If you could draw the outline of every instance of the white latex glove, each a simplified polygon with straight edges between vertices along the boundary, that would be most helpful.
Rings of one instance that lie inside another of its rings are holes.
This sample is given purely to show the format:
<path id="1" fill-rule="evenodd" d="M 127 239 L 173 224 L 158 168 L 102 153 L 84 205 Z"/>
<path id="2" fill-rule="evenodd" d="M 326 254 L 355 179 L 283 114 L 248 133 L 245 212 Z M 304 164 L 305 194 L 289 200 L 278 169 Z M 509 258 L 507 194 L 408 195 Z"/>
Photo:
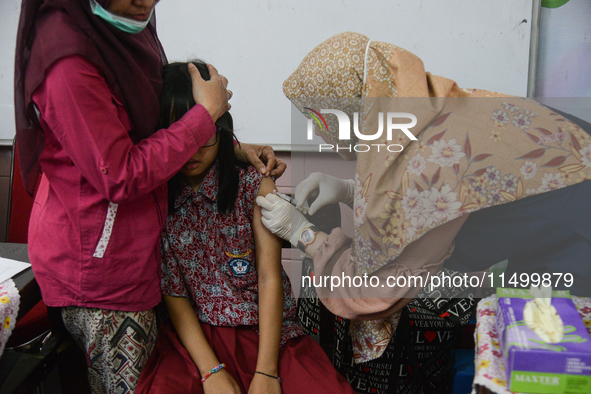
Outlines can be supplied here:
<path id="1" fill-rule="evenodd" d="M 312 174 L 297 186 L 295 192 L 295 199 L 297 202 L 297 209 L 306 214 L 313 215 L 323 206 L 334 203 L 342 202 L 352 207 L 354 199 L 355 187 L 355 182 L 351 179 L 345 180 L 321 173 L 316 172 Z M 309 197 L 315 198 L 309 208 L 305 205 Z"/>
<path id="2" fill-rule="evenodd" d="M 275 194 L 269 193 L 265 197 L 259 196 L 256 198 L 256 202 L 262 209 L 262 216 L 261 220 L 264 226 L 281 239 L 288 240 L 292 245 L 297 247 L 297 245 L 301 232 L 312 225 L 294 206 Z"/>
<path id="3" fill-rule="evenodd" d="M 551 305 L 552 293 L 551 287 L 535 287 L 532 285 L 529 291 L 534 298 L 526 303 L 523 313 L 525 323 L 546 343 L 557 343 L 562 340 L 564 333 L 564 325 L 560 316 L 553 305 Z"/>

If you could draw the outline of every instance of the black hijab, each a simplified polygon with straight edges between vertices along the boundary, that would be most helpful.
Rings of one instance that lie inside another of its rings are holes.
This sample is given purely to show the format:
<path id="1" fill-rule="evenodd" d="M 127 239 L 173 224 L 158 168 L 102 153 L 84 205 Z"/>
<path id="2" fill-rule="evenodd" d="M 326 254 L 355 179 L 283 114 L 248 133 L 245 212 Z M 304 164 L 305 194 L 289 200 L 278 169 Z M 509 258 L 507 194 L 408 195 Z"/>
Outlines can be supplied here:
<path id="1" fill-rule="evenodd" d="M 162 86 L 161 70 L 166 59 L 156 33 L 155 15 L 144 30 L 137 34 L 129 34 L 115 28 L 92 13 L 89 0 L 23 0 L 18 29 L 15 62 L 15 90 L 16 140 L 21 170 L 27 192 L 32 195 L 40 171 L 38 160 L 44 145 L 44 135 L 38 123 L 31 96 L 44 80 L 47 70 L 59 59 L 73 55 L 80 55 L 92 63 L 103 73 L 110 88 L 125 107 L 135 127 L 129 134 L 135 143 L 155 133 L 159 114 L 159 97 Z M 97 0 L 105 8 L 111 0 Z"/>

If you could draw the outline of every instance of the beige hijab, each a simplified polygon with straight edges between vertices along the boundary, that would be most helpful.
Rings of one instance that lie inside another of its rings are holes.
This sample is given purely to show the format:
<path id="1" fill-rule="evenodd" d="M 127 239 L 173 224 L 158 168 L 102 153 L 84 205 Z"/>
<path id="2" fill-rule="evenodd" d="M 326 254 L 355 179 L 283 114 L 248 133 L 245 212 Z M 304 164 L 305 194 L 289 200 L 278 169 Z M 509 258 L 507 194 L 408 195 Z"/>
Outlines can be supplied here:
<path id="1" fill-rule="evenodd" d="M 375 143 L 396 143 L 404 147 L 403 152 L 374 151 L 358 154 L 355 174 L 356 190 L 354 208 L 355 234 L 351 256 L 355 261 L 358 274 L 370 273 L 395 260 L 406 247 L 432 229 L 466 213 L 557 189 L 591 179 L 591 139 L 580 127 L 531 99 L 504 96 L 493 92 L 461 89 L 451 80 L 425 72 L 422 61 L 410 52 L 390 44 L 370 41 L 366 36 L 355 33 L 342 33 L 328 39 L 307 55 L 298 68 L 283 84 L 284 93 L 302 112 L 309 113 L 302 107 L 313 105 L 321 106 L 324 99 L 338 97 L 360 99 L 351 100 L 343 111 L 361 111 L 367 130 L 376 130 L 377 113 L 392 111 L 392 100 L 378 98 L 396 98 L 396 112 L 408 112 L 417 115 L 418 125 L 411 129 L 417 140 L 411 140 L 402 133 L 395 134 L 393 141 L 387 141 L 385 131 Z M 391 339 L 399 318 L 397 314 L 388 319 L 368 322 L 353 322 L 351 326 L 356 362 L 368 361 L 381 355 Z M 324 136 L 339 145 L 356 143 L 339 140 L 336 126 L 327 115 L 328 130 L 323 129 Z"/>

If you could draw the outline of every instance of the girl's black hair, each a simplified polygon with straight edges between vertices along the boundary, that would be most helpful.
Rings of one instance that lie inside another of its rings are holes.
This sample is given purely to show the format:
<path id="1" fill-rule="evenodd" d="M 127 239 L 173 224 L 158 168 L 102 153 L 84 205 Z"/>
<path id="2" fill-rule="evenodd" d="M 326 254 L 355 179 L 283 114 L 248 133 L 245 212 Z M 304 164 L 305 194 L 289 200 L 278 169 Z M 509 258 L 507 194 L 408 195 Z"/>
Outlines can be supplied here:
<path id="1" fill-rule="evenodd" d="M 218 167 L 218 192 L 217 201 L 218 211 L 222 213 L 230 213 L 234 208 L 234 204 L 238 194 L 239 172 L 237 166 L 242 164 L 235 158 L 234 148 L 233 119 L 228 111 L 216 121 L 219 144 L 216 160 Z M 160 99 L 160 113 L 159 128 L 166 128 L 179 119 L 191 108 L 196 104 L 193 97 L 192 88 L 192 81 L 188 69 L 188 62 L 176 62 L 165 65 L 163 71 L 163 87 Z M 176 197 L 180 194 L 182 185 L 182 174 L 178 173 L 169 181 L 168 187 L 169 201 L 169 212 L 173 211 Z M 199 60 L 194 60 L 190 62 L 196 66 L 204 80 L 210 80 L 210 75 L 205 63 Z"/>

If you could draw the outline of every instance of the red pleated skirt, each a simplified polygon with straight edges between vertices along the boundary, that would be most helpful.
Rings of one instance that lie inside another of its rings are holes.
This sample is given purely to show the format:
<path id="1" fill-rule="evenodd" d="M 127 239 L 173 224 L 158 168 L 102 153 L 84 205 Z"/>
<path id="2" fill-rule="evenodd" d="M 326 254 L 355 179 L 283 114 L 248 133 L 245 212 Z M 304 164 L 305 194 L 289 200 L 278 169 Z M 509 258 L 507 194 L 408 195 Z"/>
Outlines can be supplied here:
<path id="1" fill-rule="evenodd" d="M 278 366 L 283 394 L 308 394 L 313 393 L 332 394 L 355 393 L 346 379 L 337 372 L 320 346 L 308 336 L 302 336 L 288 341 L 281 347 Z M 148 361 L 139 379 L 136 394 L 188 394 L 203 393 L 199 371 L 179 339 L 170 322 L 166 322 L 162 327 L 157 344 Z M 219 327 L 201 323 L 204 334 L 220 361 L 226 364 L 226 368 L 245 394 L 247 393 L 255 372 L 258 350 L 259 336 L 253 329 L 246 327 Z"/>

